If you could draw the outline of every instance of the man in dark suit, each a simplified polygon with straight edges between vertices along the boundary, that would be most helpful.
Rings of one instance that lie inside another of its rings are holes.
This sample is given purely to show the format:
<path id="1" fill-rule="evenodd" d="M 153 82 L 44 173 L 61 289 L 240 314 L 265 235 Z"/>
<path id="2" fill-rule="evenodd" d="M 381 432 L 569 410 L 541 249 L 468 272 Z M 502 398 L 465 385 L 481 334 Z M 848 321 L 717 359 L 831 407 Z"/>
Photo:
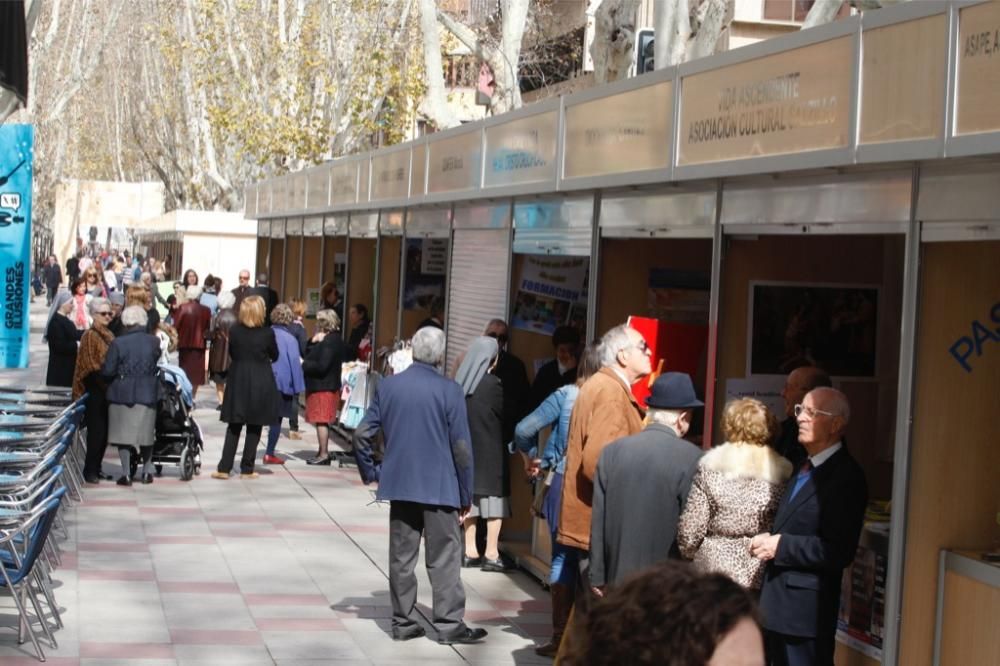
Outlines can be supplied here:
<path id="1" fill-rule="evenodd" d="M 378 482 L 377 500 L 390 501 L 389 585 L 393 611 L 392 628 L 394 640 L 407 640 L 426 635 L 416 619 L 417 581 L 414 573 L 422 534 L 425 539 L 425 561 L 433 592 L 433 622 L 439 644 L 473 643 L 486 637 L 486 630 L 469 628 L 464 622 L 465 593 L 460 577 L 463 548 L 460 526 L 471 510 L 473 486 L 473 457 L 464 395 L 460 385 L 440 375 L 437 368 L 444 360 L 445 338 L 442 330 L 429 327 L 418 329 L 412 340 L 413 364 L 400 374 L 386 378 L 378 386 L 370 406 L 353 439 L 355 457 L 364 483 Z M 374 461 L 372 453 L 374 441 L 380 430 L 385 438 L 385 456 L 380 465 Z"/>
<path id="2" fill-rule="evenodd" d="M 823 370 L 815 366 L 802 366 L 789 373 L 781 394 L 785 404 L 786 419 L 782 421 L 780 433 L 775 442 L 774 447 L 776 451 L 790 461 L 794 469 L 798 469 L 807 457 L 806 451 L 799 442 L 798 437 L 799 429 L 797 420 L 793 412 L 795 406 L 801 403 L 807 393 L 816 388 L 823 387 L 832 387 L 832 382 L 828 374 Z"/>
<path id="3" fill-rule="evenodd" d="M 595 594 L 602 596 L 605 585 L 616 585 L 633 573 L 679 554 L 675 543 L 677 524 L 691 486 L 702 451 L 695 445 L 682 439 L 689 429 L 694 408 L 704 405 L 697 398 L 690 377 L 685 373 L 669 372 L 657 378 L 646 401 L 648 426 L 640 433 L 619 439 L 604 448 L 598 461 L 593 494 L 590 548 L 590 583 Z"/>
<path id="4" fill-rule="evenodd" d="M 271 322 L 270 318 L 272 312 L 279 302 L 279 298 L 277 292 L 268 286 L 268 275 L 262 272 L 258 274 L 255 287 L 248 290 L 247 295 L 258 295 L 265 301 L 266 311 L 265 322 L 269 326 Z"/>
<path id="5" fill-rule="evenodd" d="M 822 387 L 810 391 L 794 411 L 798 421 L 800 441 L 808 455 L 798 474 L 791 479 L 777 511 L 771 533 L 756 535 L 750 543 L 751 554 L 768 562 L 760 599 L 768 658 L 771 666 L 832 666 L 843 570 L 853 561 L 861 531 L 867 500 L 867 487 L 863 471 L 843 445 L 842 436 L 851 415 L 846 396 L 834 388 Z"/>

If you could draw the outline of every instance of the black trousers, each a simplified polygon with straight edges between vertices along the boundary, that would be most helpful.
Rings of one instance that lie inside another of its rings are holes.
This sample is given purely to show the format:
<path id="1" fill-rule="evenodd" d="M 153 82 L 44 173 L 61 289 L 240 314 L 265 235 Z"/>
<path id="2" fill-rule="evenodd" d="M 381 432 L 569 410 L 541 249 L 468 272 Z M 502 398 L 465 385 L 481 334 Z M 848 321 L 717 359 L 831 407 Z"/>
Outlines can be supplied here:
<path id="1" fill-rule="evenodd" d="M 88 394 L 85 415 L 85 420 L 87 427 L 87 437 L 86 450 L 83 473 L 86 478 L 97 478 L 101 472 L 101 466 L 108 444 L 108 405 L 105 389 L 96 379 L 96 372 L 84 378 L 84 385 Z"/>
<path id="2" fill-rule="evenodd" d="M 218 464 L 217 471 L 225 473 L 229 473 L 232 469 L 240 435 L 245 424 L 232 423 L 228 425 L 223 448 L 222 456 Z M 249 473 L 254 472 L 256 452 L 263 426 L 246 424 L 247 431 L 241 461 L 241 473 Z"/>
<path id="3" fill-rule="evenodd" d="M 417 579 L 414 572 L 422 534 L 425 540 L 425 565 L 432 588 L 433 612 L 433 624 L 439 635 L 452 632 L 462 627 L 465 607 L 465 595 L 461 577 L 462 538 L 456 508 L 393 500 L 390 506 L 389 578 L 391 603 L 393 611 L 392 624 L 395 629 L 405 630 L 416 625 Z"/>
<path id="4" fill-rule="evenodd" d="M 798 637 L 765 630 L 764 635 L 767 661 L 770 666 L 834 666 L 834 657 L 835 640 L 833 634 L 816 637 Z"/>

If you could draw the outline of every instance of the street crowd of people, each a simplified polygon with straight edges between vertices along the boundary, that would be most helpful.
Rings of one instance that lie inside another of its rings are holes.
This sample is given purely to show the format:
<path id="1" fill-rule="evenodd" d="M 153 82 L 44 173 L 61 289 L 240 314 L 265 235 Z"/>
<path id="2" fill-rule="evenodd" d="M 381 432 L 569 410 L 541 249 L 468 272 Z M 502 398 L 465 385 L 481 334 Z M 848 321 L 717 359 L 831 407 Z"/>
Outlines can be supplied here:
<path id="1" fill-rule="evenodd" d="M 721 413 L 722 444 L 707 451 L 688 434 L 703 404 L 689 375 L 673 371 L 658 375 L 641 404 L 631 388 L 652 373 L 648 341 L 629 325 L 616 326 L 587 346 L 575 329 L 560 326 L 552 337 L 554 356 L 529 383 L 524 363 L 508 349 L 507 323 L 492 319 L 445 374 L 445 331 L 432 320 L 411 338 L 412 365 L 379 382 L 352 442 L 362 481 L 378 483 L 377 499 L 390 503 L 389 559 L 393 638 L 404 641 L 427 634 L 417 618 L 415 567 L 422 538 L 433 595 L 433 638 L 443 644 L 479 642 L 487 631 L 464 624 L 463 567 L 503 573 L 513 567 L 500 551 L 502 523 L 512 515 L 510 461 L 520 458 L 537 487 L 532 511 L 547 521 L 551 538 L 552 636 L 535 652 L 572 664 L 616 664 L 625 652 L 634 664 L 832 664 L 842 570 L 853 560 L 867 500 L 864 474 L 845 447 L 843 434 L 851 416 L 848 401 L 819 367 L 800 367 L 786 378 L 784 421 L 755 399 L 732 400 Z M 161 319 L 145 271 L 119 292 L 93 283 L 93 266 L 84 266 L 69 289 L 54 289 L 45 335 L 50 351 L 47 382 L 88 394 L 85 481 L 111 480 L 100 465 L 107 445 L 116 445 L 122 467 L 117 484 L 153 483 L 152 464 L 159 370 L 175 353 L 193 403 L 199 385 L 214 383 L 227 436 L 213 478 L 230 479 L 241 439 L 240 478 L 256 479 L 257 450 L 265 426 L 269 428 L 263 464 L 285 464 L 276 448 L 285 419 L 293 439 L 298 433 L 299 395 L 305 393 L 304 420 L 315 428 L 319 447 L 310 465 L 330 465 L 330 426 L 338 417 L 342 365 L 362 354 L 371 329 L 364 304 L 350 305 L 347 337 L 341 334 L 343 303 L 335 285 L 324 286 L 312 336 L 305 331 L 303 301 L 281 303 L 262 273 L 250 287 L 250 271 L 240 271 L 238 287 L 222 292 L 220 279 L 186 271 Z"/>
<path id="2" fill-rule="evenodd" d="M 417 583 L 414 571 L 422 536 L 427 570 L 433 590 L 432 627 L 440 644 L 484 641 L 487 631 L 465 625 L 462 567 L 500 573 L 510 568 L 497 548 L 502 522 L 511 515 L 509 453 L 519 452 L 537 487 L 533 510 L 547 521 L 553 541 L 549 583 L 552 600 L 552 637 L 535 652 L 569 663 L 832 665 L 842 573 L 852 560 L 860 536 L 867 499 L 865 475 L 845 446 L 844 433 L 851 416 L 848 401 L 819 367 L 793 370 L 785 384 L 783 422 L 756 398 L 735 399 L 725 406 L 720 423 L 726 442 L 707 451 L 687 437 L 703 404 L 688 374 L 667 371 L 653 380 L 650 395 L 640 404 L 631 387 L 651 374 L 650 347 L 638 331 L 624 324 L 610 329 L 599 341 L 584 347 L 575 331 L 561 329 L 552 337 L 556 358 L 540 370 L 530 387 L 523 362 L 507 349 L 507 323 L 494 319 L 460 356 L 450 380 L 444 373 L 445 333 L 437 327 L 419 328 L 412 340 L 413 365 L 381 381 L 352 442 L 362 481 L 378 484 L 377 499 L 390 503 L 389 577 L 393 638 L 403 641 L 427 635 L 415 612 Z M 475 528 L 480 520 L 485 526 L 485 550 L 480 550 Z M 543 445 L 537 439 L 546 428 L 550 431 Z"/>

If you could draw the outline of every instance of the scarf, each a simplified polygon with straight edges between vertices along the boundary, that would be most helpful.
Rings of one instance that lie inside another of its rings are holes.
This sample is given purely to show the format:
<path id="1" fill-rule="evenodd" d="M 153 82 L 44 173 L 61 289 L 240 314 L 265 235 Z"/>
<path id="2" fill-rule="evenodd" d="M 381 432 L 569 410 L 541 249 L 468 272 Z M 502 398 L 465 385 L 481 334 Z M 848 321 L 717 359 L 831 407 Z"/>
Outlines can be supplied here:
<path id="1" fill-rule="evenodd" d="M 86 392 L 84 381 L 87 376 L 101 369 L 110 345 L 115 337 L 108 328 L 96 323 L 84 333 L 80 343 L 73 377 L 72 394 L 74 401 Z"/>
<path id="2" fill-rule="evenodd" d="M 87 328 L 87 306 L 86 302 L 87 294 L 80 295 L 74 295 L 73 297 L 75 301 L 74 312 L 74 324 L 78 329 L 82 330 Z"/>
<path id="3" fill-rule="evenodd" d="M 497 356 L 499 351 L 498 345 L 495 338 L 480 336 L 473 340 L 456 374 L 455 379 L 462 387 L 465 397 L 473 394 L 484 376 L 486 375 L 492 363 Z"/>

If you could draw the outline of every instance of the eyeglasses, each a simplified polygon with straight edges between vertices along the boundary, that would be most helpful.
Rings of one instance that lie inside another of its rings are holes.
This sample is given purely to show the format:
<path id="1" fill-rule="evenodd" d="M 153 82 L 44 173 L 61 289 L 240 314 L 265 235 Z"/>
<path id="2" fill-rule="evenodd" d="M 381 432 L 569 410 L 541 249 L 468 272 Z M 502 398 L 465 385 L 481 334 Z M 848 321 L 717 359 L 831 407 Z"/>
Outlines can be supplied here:
<path id="1" fill-rule="evenodd" d="M 640 339 L 640 341 L 632 344 L 624 348 L 623 347 L 623 351 L 633 348 L 637 349 L 643 354 L 647 353 L 650 349 L 647 342 L 643 339 Z"/>
<path id="2" fill-rule="evenodd" d="M 108 317 L 112 316 L 112 312 L 108 311 L 99 311 L 95 313 L 95 314 L 103 316 L 108 316 Z"/>
<path id="3" fill-rule="evenodd" d="M 808 420 L 813 420 L 818 415 L 823 415 L 831 417 L 836 417 L 841 415 L 834 413 L 805 406 L 801 404 L 794 405 L 793 411 L 796 418 L 799 418 L 803 413 Z"/>

